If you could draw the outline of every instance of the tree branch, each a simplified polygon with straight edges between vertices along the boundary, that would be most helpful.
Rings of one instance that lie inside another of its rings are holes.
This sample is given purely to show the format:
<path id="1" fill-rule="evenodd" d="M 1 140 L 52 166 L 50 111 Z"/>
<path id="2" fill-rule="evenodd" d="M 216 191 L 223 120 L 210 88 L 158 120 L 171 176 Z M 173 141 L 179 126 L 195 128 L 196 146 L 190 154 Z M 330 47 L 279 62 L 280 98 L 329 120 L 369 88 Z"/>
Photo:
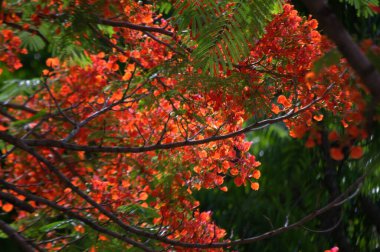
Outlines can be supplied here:
<path id="1" fill-rule="evenodd" d="M 6 234 L 7 234 L 9 238 L 16 242 L 17 244 L 23 251 L 28 252 L 34 252 L 35 250 L 24 237 L 6 223 L 4 221 L 0 220 L 0 230 L 1 230 Z"/>
<path id="2" fill-rule="evenodd" d="M 359 188 L 367 174 L 365 174 L 360 177 L 346 189 L 346 191 L 341 194 L 327 205 L 310 213 L 298 221 L 288 226 L 275 229 L 263 234 L 253 237 L 227 242 L 223 242 L 208 244 L 195 244 L 176 241 L 164 238 L 160 239 L 164 242 L 177 246 L 192 248 L 219 248 L 251 243 L 261 240 L 269 238 L 287 231 L 301 226 L 318 216 L 331 209 L 337 207 L 346 202 L 346 199 L 351 198 L 352 191 L 355 196 L 358 186 Z M 8 189 L 10 189 L 32 200 L 46 205 L 62 212 L 73 218 L 80 220 L 95 230 L 124 241 L 129 238 L 109 230 L 78 214 L 62 206 L 56 204 L 44 198 L 28 193 L 9 183 L 1 179 L 0 182 Z M 147 248 L 147 251 L 153 251 Z"/>
<path id="3" fill-rule="evenodd" d="M 156 27 L 147 26 L 134 24 L 126 21 L 117 21 L 100 18 L 98 20 L 98 24 L 101 24 L 116 27 L 122 27 L 140 31 L 145 32 L 154 32 L 159 33 L 172 37 L 175 35 L 173 32 L 166 30 L 162 28 Z"/>
<path id="4" fill-rule="evenodd" d="M 31 200 L 45 205 L 64 213 L 70 217 L 74 218 L 81 221 L 93 229 L 100 232 L 126 242 L 144 250 L 145 251 L 154 251 L 143 244 L 125 236 L 126 235 L 119 234 L 99 225 L 93 221 L 60 205 L 56 204 L 56 203 L 36 195 L 27 192 L 21 189 L 14 185 L 9 183 L 2 179 L 0 179 L 0 183 L 5 187 L 18 193 L 26 197 Z"/>
<path id="5" fill-rule="evenodd" d="M 72 144 L 57 140 L 52 140 L 46 139 L 42 140 L 34 139 L 28 139 L 22 141 L 29 146 L 48 147 L 55 147 L 75 151 L 97 152 L 116 153 L 139 153 L 156 150 L 177 148 L 187 146 L 193 146 L 208 143 L 210 142 L 223 140 L 238 136 L 248 132 L 266 127 L 274 123 L 279 122 L 297 115 L 305 111 L 324 98 L 325 94 L 331 89 L 333 85 L 330 85 L 322 96 L 296 111 L 292 109 L 284 115 L 279 117 L 264 120 L 251 124 L 243 129 L 222 135 L 213 135 L 213 136 L 198 140 L 193 140 L 187 139 L 183 141 L 165 144 L 157 144 L 146 146 L 137 147 L 109 146 L 93 146 Z M 0 131 L 0 137 L 7 137 L 6 133 Z"/>
<path id="6" fill-rule="evenodd" d="M 18 199 L 18 198 L 11 194 L 0 191 L 0 198 L 5 201 L 10 203 L 16 207 L 17 207 L 21 209 L 30 213 L 33 213 L 35 210 L 32 206 L 25 202 Z"/>
<path id="7" fill-rule="evenodd" d="M 350 35 L 327 4 L 325 0 L 304 0 L 302 1 L 320 24 L 323 30 L 332 41 L 333 41 L 352 67 L 361 78 L 363 82 L 367 87 L 377 102 L 380 102 L 380 74 L 354 41 Z"/>

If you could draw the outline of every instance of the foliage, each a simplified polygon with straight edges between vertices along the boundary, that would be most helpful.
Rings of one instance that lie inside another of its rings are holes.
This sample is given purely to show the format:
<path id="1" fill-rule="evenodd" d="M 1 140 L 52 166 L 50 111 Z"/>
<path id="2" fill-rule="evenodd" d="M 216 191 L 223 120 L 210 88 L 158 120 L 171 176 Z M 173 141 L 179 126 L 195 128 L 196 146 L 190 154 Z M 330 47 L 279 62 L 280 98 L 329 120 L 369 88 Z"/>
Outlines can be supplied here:
<path id="1" fill-rule="evenodd" d="M 354 6 L 357 11 L 358 16 L 362 16 L 366 17 L 371 16 L 375 14 L 373 10 L 371 9 L 371 5 L 374 6 L 378 6 L 379 4 L 378 0 L 339 0 L 342 2 L 346 2 L 351 5 Z"/>
<path id="2" fill-rule="evenodd" d="M 228 1 L 220 1 L 216 2 L 211 0 L 201 1 L 198 2 L 185 0 L 186 1 L 180 1 L 174 6 L 175 10 L 173 16 L 175 23 L 180 31 L 185 31 L 183 35 L 185 40 L 194 40 L 197 46 L 192 52 L 192 58 L 196 60 L 194 64 L 195 68 L 201 68 L 205 71 L 210 71 L 212 76 L 219 71 L 221 65 L 226 72 L 226 69 L 233 69 L 233 65 L 238 63 L 248 56 L 249 52 L 249 44 L 254 42 L 260 36 L 264 33 L 265 27 L 272 15 L 279 12 L 280 8 L 280 1 L 238 1 L 234 2 Z M 192 28 L 187 31 L 187 27 Z"/>
<path id="3" fill-rule="evenodd" d="M 293 6 L 277 1 L 186 1 L 166 2 L 101 0 L 97 1 L 2 1 L 0 31 L 1 86 L 0 91 L 0 139 L 1 161 L 0 178 L 1 236 L 16 239 L 19 245 L 49 250 L 88 251 L 150 251 L 159 249 L 178 251 L 208 250 L 219 251 L 232 246 L 242 248 L 242 241 L 229 241 L 226 230 L 244 225 L 245 221 L 237 216 L 218 226 L 202 199 L 202 206 L 193 195 L 199 190 L 212 190 L 224 195 L 209 202 L 216 204 L 233 195 L 223 212 L 216 210 L 214 215 L 218 221 L 233 207 L 233 197 L 238 201 L 239 190 L 252 191 L 260 209 L 275 204 L 282 211 L 268 213 L 269 217 L 250 214 L 257 224 L 249 227 L 263 232 L 268 223 L 294 222 L 307 210 L 325 205 L 335 209 L 328 201 L 344 201 L 348 195 L 338 196 L 341 191 L 355 184 L 354 177 L 361 175 L 350 161 L 348 168 L 354 174 L 333 193 L 320 192 L 317 185 L 328 177 L 321 170 L 324 165 L 329 169 L 342 169 L 345 160 L 357 160 L 369 154 L 375 131 L 368 126 L 378 119 L 378 111 L 368 111 L 370 96 L 330 41 L 319 33 L 317 20 L 300 16 Z M 275 169 L 277 164 L 294 175 L 294 181 L 287 179 L 288 173 L 261 179 L 261 162 Z M 375 44 L 365 43 L 362 48 L 376 59 L 380 51 Z M 278 122 L 283 126 L 272 126 L 255 140 L 250 133 Z M 239 230 L 232 238 L 241 238 L 254 233 Z M 305 230 L 287 234 L 286 239 L 294 239 Z M 277 191 L 265 191 L 279 178 Z M 301 187 L 308 196 L 295 198 Z M 30 62 L 33 58 L 45 61 L 34 65 Z M 308 177 L 303 179 L 305 166 L 309 166 Z M 283 201 L 279 204 L 275 199 L 280 192 Z M 298 246 L 310 250 L 310 243 Z M 300 202 L 304 203 L 301 209 L 293 209 Z M 241 210 L 250 212 L 252 208 L 246 206 Z M 334 241 L 322 245 L 329 248 Z M 308 224 L 318 225 L 318 219 Z M 300 180 L 299 189 L 293 185 Z"/>

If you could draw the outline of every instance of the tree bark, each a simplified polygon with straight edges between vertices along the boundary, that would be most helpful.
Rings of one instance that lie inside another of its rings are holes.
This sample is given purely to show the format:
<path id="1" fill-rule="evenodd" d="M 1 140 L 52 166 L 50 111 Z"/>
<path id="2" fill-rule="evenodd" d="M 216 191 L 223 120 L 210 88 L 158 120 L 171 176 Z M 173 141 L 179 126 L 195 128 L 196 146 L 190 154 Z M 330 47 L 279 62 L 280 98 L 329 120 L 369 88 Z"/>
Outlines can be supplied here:
<path id="1" fill-rule="evenodd" d="M 346 233 L 344 222 L 341 221 L 342 216 L 344 213 L 341 205 L 327 212 L 322 217 L 322 225 L 324 229 L 330 228 L 336 225 L 336 228 L 327 233 L 327 235 L 331 235 L 333 239 L 338 245 L 341 251 L 349 252 L 353 252 L 355 251 L 350 243 L 349 239 L 347 238 Z M 332 160 L 330 156 L 329 150 L 330 148 L 327 135 L 327 132 L 322 132 L 322 138 L 323 144 L 322 149 L 325 161 L 324 176 L 324 184 L 329 194 L 330 201 L 337 197 L 341 192 L 339 185 L 339 181 L 338 174 L 336 169 L 337 165 L 336 161 Z M 340 223 L 337 225 L 339 221 Z"/>

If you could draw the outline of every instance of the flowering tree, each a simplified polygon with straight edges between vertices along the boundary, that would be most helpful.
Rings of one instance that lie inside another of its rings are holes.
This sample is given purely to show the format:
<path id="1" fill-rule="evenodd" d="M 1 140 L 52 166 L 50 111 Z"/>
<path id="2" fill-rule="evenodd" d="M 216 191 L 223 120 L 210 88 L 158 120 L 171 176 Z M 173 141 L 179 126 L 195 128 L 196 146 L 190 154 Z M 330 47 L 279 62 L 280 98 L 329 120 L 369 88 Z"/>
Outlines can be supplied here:
<path id="1" fill-rule="evenodd" d="M 360 159 L 364 150 L 356 143 L 368 137 L 368 123 L 375 112 L 367 117 L 368 97 L 378 98 L 378 72 L 358 69 L 365 57 L 352 59 L 342 51 L 354 69 L 363 77 L 363 84 L 332 42 L 318 32 L 318 22 L 310 17 L 301 17 L 293 6 L 277 1 L 256 1 L 250 4 L 243 1 L 106 1 L 1 1 L 0 58 L 4 83 L 0 93 L 0 146 L 1 150 L 0 191 L 2 212 L 13 213 L 14 227 L 0 219 L 0 229 L 27 251 L 42 250 L 57 250 L 75 246 L 91 250 L 133 250 L 138 248 L 148 252 L 158 249 L 177 250 L 212 249 L 216 251 L 270 237 L 296 227 L 343 203 L 362 181 L 361 177 L 324 206 L 294 223 L 258 236 L 239 240 L 228 240 L 226 231 L 214 224 L 210 212 L 201 212 L 191 193 L 202 188 L 227 191 L 226 181 L 233 180 L 236 187 L 249 185 L 252 190 L 259 190 L 260 162 L 249 151 L 252 143 L 245 140 L 245 134 L 279 122 L 284 122 L 293 138 L 307 138 L 306 146 L 310 148 L 327 143 L 332 160 L 339 161 L 345 158 Z M 43 69 L 35 68 L 27 80 L 15 79 L 14 71 L 21 71 L 25 60 L 32 57 L 46 61 Z M 342 125 L 338 128 L 331 127 L 326 137 L 318 130 L 327 113 Z M 376 56 L 380 49 L 366 42 L 362 47 Z M 324 22 L 324 17 L 317 9 L 317 16 Z"/>

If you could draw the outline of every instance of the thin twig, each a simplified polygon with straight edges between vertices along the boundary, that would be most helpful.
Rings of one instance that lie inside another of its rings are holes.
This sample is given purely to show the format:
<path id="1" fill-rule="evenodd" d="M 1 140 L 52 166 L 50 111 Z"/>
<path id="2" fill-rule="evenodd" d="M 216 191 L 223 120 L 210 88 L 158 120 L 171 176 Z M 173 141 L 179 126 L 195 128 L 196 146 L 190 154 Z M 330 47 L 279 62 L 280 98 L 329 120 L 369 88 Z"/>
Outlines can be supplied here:
<path id="1" fill-rule="evenodd" d="M 58 110 L 61 115 L 69 122 L 73 125 L 75 126 L 76 124 L 76 122 L 74 121 L 66 115 L 67 114 L 63 111 L 58 103 L 58 102 L 54 96 L 46 82 L 43 82 L 43 84 L 47 90 L 54 103 Z"/>

